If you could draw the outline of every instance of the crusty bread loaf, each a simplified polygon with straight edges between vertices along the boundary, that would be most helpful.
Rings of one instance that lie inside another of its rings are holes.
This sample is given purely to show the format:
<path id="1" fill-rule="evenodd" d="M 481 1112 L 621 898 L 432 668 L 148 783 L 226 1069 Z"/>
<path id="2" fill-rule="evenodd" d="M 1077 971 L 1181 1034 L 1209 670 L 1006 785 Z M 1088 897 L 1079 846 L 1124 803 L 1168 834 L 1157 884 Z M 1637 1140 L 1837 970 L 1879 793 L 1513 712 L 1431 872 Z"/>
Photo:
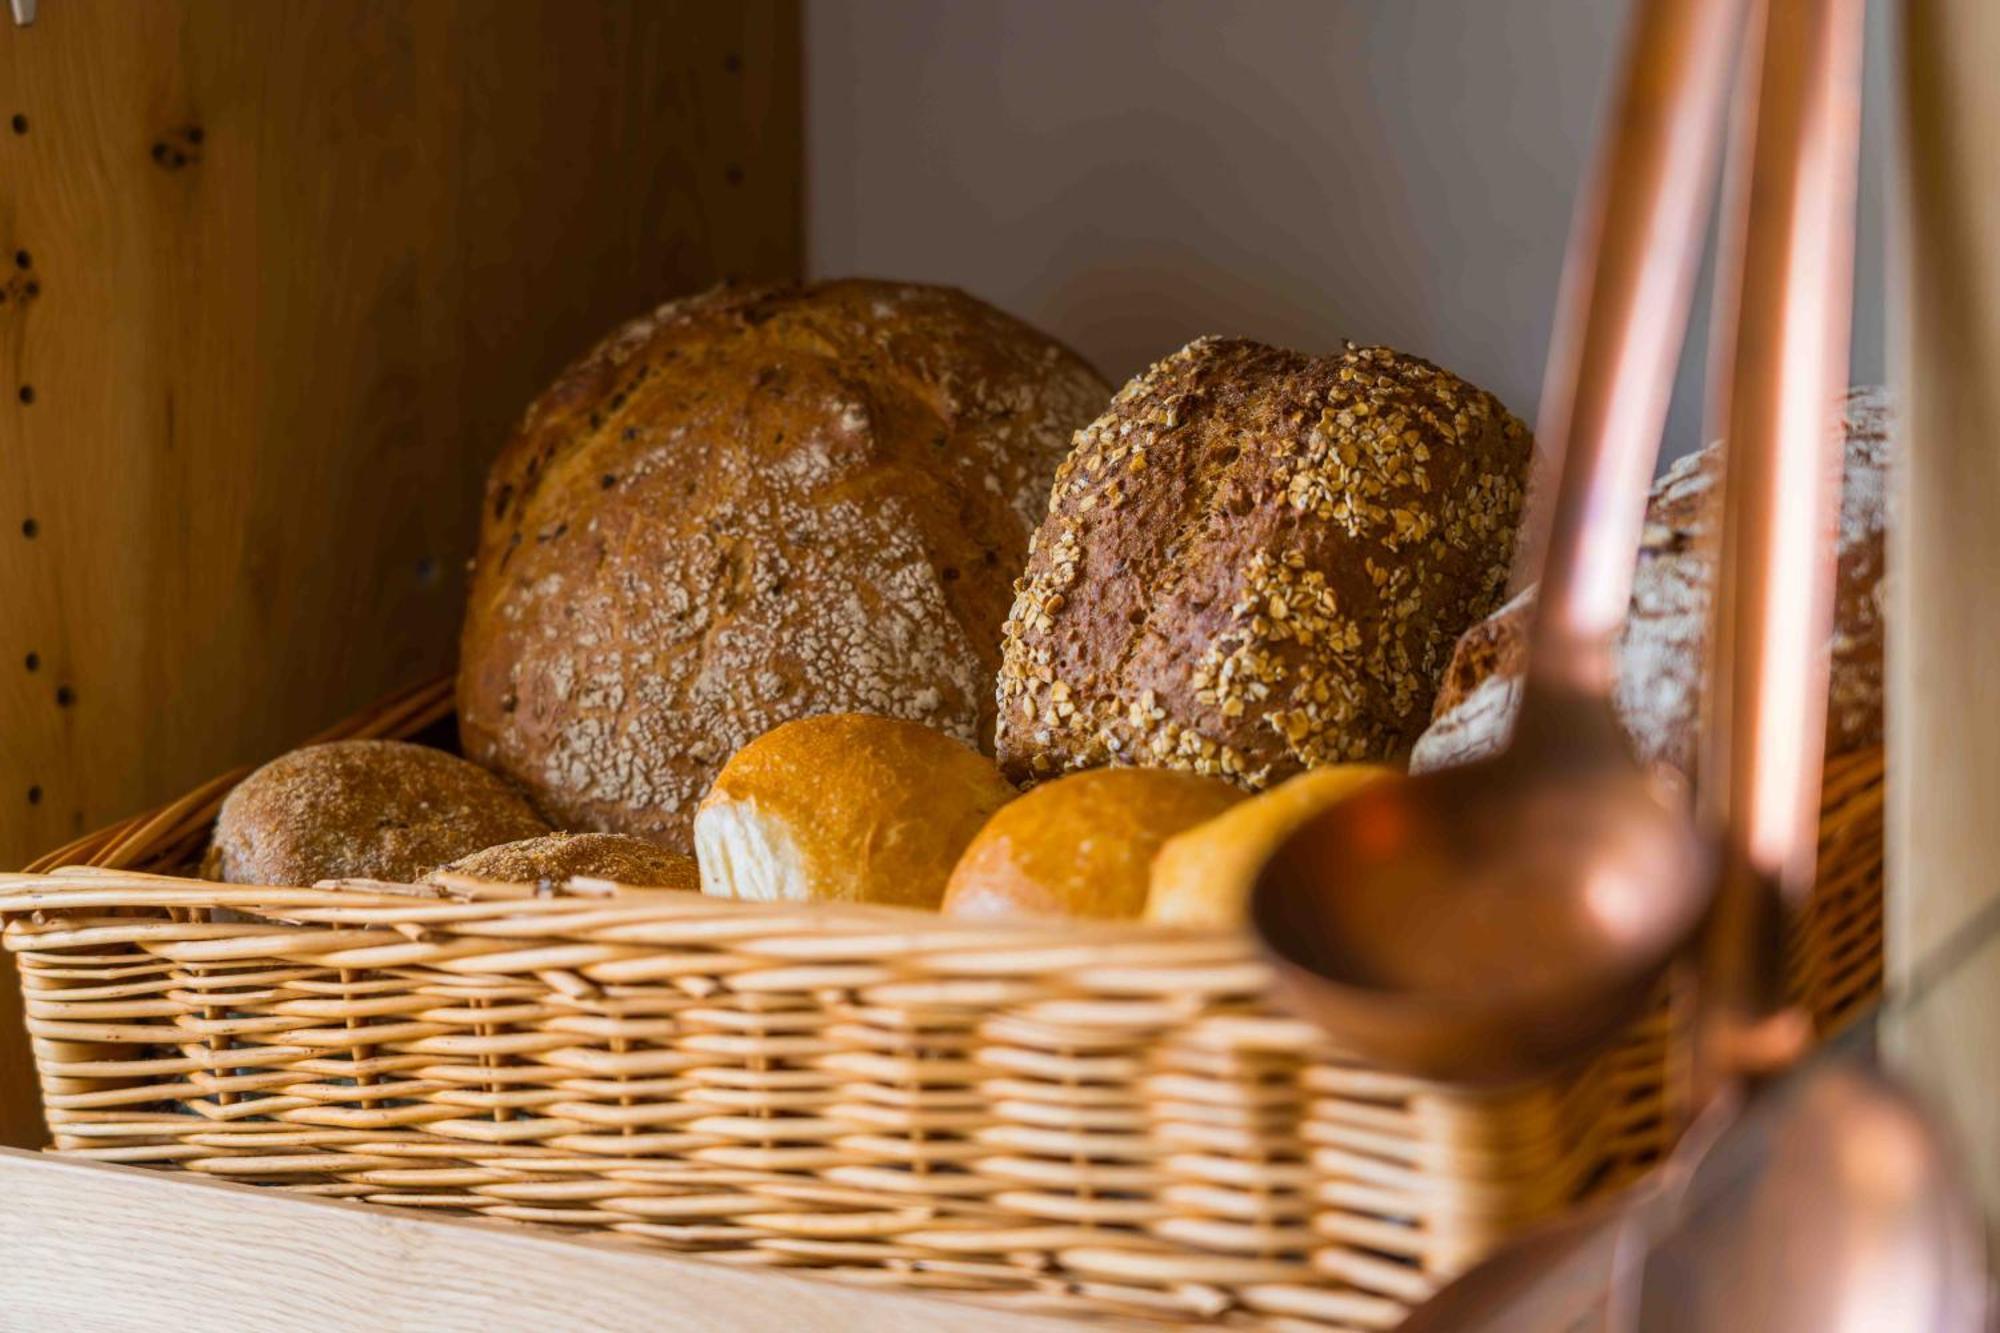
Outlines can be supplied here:
<path id="1" fill-rule="evenodd" d="M 1532 438 L 1495 398 L 1422 360 L 1383 348 L 1352 347 L 1318 358 L 1233 339 L 1201 339 L 1127 384 L 1064 461 L 1006 626 L 997 745 L 1004 772 L 1019 781 L 1112 762 L 1177 766 L 1258 787 L 1312 766 L 1396 755 L 1417 737 L 1456 636 L 1496 603 L 1507 576 Z"/>
<path id="2" fill-rule="evenodd" d="M 1175 770 L 1116 767 L 1083 771 L 1038 786 L 996 813 L 978 833 L 952 873 L 943 907 L 947 915 L 987 919 L 1057 916 L 1136 919 L 1145 913 L 1151 861 L 1166 838 L 1218 815 L 1243 798 L 1243 793 L 1225 781 Z"/>
<path id="3" fill-rule="evenodd" d="M 1361 788 L 1397 775 L 1392 768 L 1367 763 L 1311 768 L 1165 841 L 1152 863 L 1145 917 L 1151 923 L 1187 926 L 1237 927 L 1243 925 L 1254 876 L 1278 844 L 1304 823 Z"/>
<path id="4" fill-rule="evenodd" d="M 1653 486 L 1628 616 L 1621 640 L 1614 702 L 1641 759 L 1668 763 L 1693 773 L 1721 509 L 1722 447 L 1716 444 L 1676 462 Z M 1881 743 L 1883 736 L 1883 584 L 1890 415 L 1885 390 L 1855 387 L 1847 396 L 1843 418 L 1845 450 L 1826 740 L 1828 753 L 1838 755 Z M 1505 741 L 1517 706 L 1532 588 L 1462 636 L 1437 697 L 1435 720 L 1412 754 L 1413 769 L 1441 768 L 1496 751 Z"/>
<path id="5" fill-rule="evenodd" d="M 963 743 L 916 722 L 857 714 L 839 714 L 792 721 L 767 732 L 728 760 L 696 814 L 694 828 L 703 891 L 713 896 L 762 901 L 858 901 L 936 908 L 962 851 L 988 818 L 1016 795 L 990 760 Z"/>
<path id="6" fill-rule="evenodd" d="M 348 740 L 303 747 L 278 757 L 249 775 L 228 794 L 219 812 L 207 870 L 217 878 L 236 883 L 303 886 L 325 879 L 358 878 L 410 883 L 440 864 L 485 847 L 548 833 L 549 827 L 517 790 L 481 768 L 437 749 L 398 741 Z"/>
<path id="7" fill-rule="evenodd" d="M 607 880 L 624 885 L 697 891 L 701 885 L 694 859 L 641 839 L 619 834 L 558 832 L 490 847 L 468 854 L 440 867 L 426 878 L 434 880 L 446 872 L 499 883 L 558 884 L 578 877 Z"/>
<path id="8" fill-rule="evenodd" d="M 999 631 L 1027 545 L 1070 434 L 1102 407 L 1109 389 L 1078 357 L 1021 323 L 954 290 L 851 280 L 789 289 L 719 290 L 669 304 L 621 329 L 564 373 L 534 405 L 491 471 L 462 644 L 458 702 L 466 754 L 520 782 L 563 825 L 634 833 L 686 850 L 695 806 L 730 753 L 783 721 L 822 712 L 861 711 L 922 721 L 970 743 L 990 735 Z"/>

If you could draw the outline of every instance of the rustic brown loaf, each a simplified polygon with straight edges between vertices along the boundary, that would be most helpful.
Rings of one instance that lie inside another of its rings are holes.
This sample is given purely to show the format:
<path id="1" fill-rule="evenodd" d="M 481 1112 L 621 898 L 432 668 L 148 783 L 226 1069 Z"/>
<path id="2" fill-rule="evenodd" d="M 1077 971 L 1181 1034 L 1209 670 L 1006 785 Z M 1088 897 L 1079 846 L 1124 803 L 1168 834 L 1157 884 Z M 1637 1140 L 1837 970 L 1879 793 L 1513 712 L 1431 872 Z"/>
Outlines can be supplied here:
<path id="1" fill-rule="evenodd" d="M 561 883 L 577 877 L 607 880 L 626 885 L 698 891 L 700 883 L 694 859 L 641 839 L 619 834 L 558 832 L 484 848 L 437 868 L 429 878 L 449 873 L 502 883 Z"/>
<path id="2" fill-rule="evenodd" d="M 492 845 L 548 833 L 549 826 L 514 788 L 479 767 L 437 749 L 398 741 L 348 739 L 293 750 L 256 770 L 233 789 L 220 808 L 207 869 L 218 878 L 237 883 L 306 886 L 324 879 L 361 878 L 411 883 L 443 863 Z"/>
<path id="3" fill-rule="evenodd" d="M 1693 772 L 1720 514 L 1723 449 L 1714 445 L 1679 461 L 1654 484 L 1621 647 L 1614 702 L 1640 757 Z M 1839 755 L 1883 742 L 1883 607 L 1890 413 L 1886 393 L 1881 388 L 1854 388 L 1847 395 L 1843 419 L 1845 454 L 1826 741 L 1828 754 Z M 1413 768 L 1446 767 L 1494 751 L 1505 741 L 1517 701 L 1532 588 L 1463 635 L 1439 692 L 1435 720 L 1413 751 Z"/>
<path id="4" fill-rule="evenodd" d="M 714 896 L 756 900 L 864 901 L 935 909 L 959 855 L 989 817 L 1017 794 L 987 758 L 961 742 L 915 722 L 844 713 L 798 720 L 769 731 L 729 759 L 693 821 L 704 892 Z"/>
<path id="5" fill-rule="evenodd" d="M 1176 766 L 1258 787 L 1315 765 L 1396 755 L 1417 737 L 1457 634 L 1494 605 L 1507 576 L 1532 438 L 1495 398 L 1426 362 L 1385 348 L 1350 347 L 1317 358 L 1236 339 L 1200 339 L 1125 386 L 1064 462 L 1006 626 L 997 746 L 1004 772 L 1019 781 L 1114 762 Z"/>
<path id="6" fill-rule="evenodd" d="M 686 849 L 695 805 L 731 753 L 781 722 L 822 712 L 861 711 L 921 721 L 971 743 L 990 735 L 1000 622 L 1069 435 L 1102 407 L 1109 389 L 1078 357 L 1025 325 L 955 290 L 855 280 L 780 289 L 717 290 L 670 304 L 622 328 L 570 369 L 535 403 L 490 473 L 462 646 L 458 701 L 466 753 L 520 782 L 563 825 L 630 832 Z"/>
<path id="7" fill-rule="evenodd" d="M 1001 809 L 980 830 L 953 871 L 942 908 L 948 915 L 984 919 L 1053 916 L 1129 919 L 1145 915 L 1151 862 L 1161 845 L 1173 835 L 1211 819 L 1243 799 L 1244 793 L 1225 781 L 1176 770 L 1116 767 L 1075 773 L 1041 785 Z"/>

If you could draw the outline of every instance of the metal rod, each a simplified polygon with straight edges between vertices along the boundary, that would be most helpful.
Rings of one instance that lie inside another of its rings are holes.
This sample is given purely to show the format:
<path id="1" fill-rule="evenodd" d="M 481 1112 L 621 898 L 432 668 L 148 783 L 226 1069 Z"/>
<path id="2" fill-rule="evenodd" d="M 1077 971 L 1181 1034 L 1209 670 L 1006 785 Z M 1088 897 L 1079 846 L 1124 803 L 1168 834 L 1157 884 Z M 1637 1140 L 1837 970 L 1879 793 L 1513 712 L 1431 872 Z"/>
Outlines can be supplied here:
<path id="1" fill-rule="evenodd" d="M 1643 0 L 1635 14 L 1614 125 L 1572 228 L 1537 425 L 1538 441 L 1561 470 L 1549 517 L 1529 669 L 1530 681 L 1582 693 L 1606 693 L 1611 683 L 1611 641 L 1625 617 L 1650 472 L 1657 453 L 1708 217 L 1732 45 L 1741 26 L 1742 0 Z"/>
<path id="2" fill-rule="evenodd" d="M 1859 136 L 1863 0 L 1763 0 L 1753 13 L 1740 88 L 1714 334 L 1714 416 L 1727 443 L 1723 536 L 1711 639 L 1712 665 L 1698 787 L 1701 813 L 1718 838 L 1720 879 L 1704 962 L 1704 1019 L 1710 1076 L 1783 1063 L 1806 1036 L 1797 1017 L 1773 1026 L 1782 998 L 1782 898 L 1810 887 L 1816 844 L 1842 449 L 1838 406 L 1847 376 Z"/>

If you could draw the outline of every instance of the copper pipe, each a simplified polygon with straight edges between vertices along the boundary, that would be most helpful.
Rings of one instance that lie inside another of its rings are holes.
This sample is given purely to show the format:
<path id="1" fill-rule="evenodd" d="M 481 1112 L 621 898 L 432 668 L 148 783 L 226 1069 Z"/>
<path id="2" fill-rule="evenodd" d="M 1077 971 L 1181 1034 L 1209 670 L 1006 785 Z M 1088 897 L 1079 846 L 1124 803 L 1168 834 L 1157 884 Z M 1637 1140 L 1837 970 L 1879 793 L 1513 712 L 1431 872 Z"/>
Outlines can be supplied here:
<path id="1" fill-rule="evenodd" d="M 1719 885 L 1708 936 L 1704 986 L 1710 1074 L 1781 1064 L 1805 1035 L 1798 1019 L 1772 1026 L 1781 997 L 1783 897 L 1804 892 L 1812 878 L 1822 754 L 1842 451 L 1838 406 L 1847 375 L 1858 157 L 1864 0 L 1761 0 L 1752 17 L 1741 79 L 1714 332 L 1714 418 L 1727 442 L 1724 533 L 1718 573 L 1699 795 L 1702 817 L 1719 841 Z"/>
<path id="2" fill-rule="evenodd" d="M 1570 693 L 1603 694 L 1611 688 L 1611 640 L 1624 621 L 1650 474 L 1658 448 L 1702 249 L 1733 43 L 1740 27 L 1742 0 L 1646 0 L 1635 11 L 1614 125 L 1573 223 L 1537 420 L 1542 467 L 1561 471 L 1549 513 L 1529 675 Z"/>

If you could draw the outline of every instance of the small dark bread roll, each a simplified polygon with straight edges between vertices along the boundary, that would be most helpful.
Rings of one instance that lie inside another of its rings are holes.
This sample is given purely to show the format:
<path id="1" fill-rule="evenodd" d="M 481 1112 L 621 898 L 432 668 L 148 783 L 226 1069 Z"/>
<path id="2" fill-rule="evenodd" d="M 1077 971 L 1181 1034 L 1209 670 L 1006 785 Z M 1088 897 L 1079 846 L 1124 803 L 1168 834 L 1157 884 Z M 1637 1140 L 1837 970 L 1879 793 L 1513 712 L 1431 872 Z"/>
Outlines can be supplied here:
<path id="1" fill-rule="evenodd" d="M 1407 748 L 1426 723 L 1434 690 L 1460 631 L 1495 606 L 1508 574 L 1532 441 L 1528 430 L 1491 395 L 1424 361 L 1386 348 L 1353 347 L 1319 358 L 1236 339 L 1201 339 L 1127 384 L 1064 461 L 1005 630 L 997 744 L 1003 771 L 1017 782 L 1110 763 L 1180 767 L 1257 788 L 1324 763 L 1387 758 Z"/>
<path id="2" fill-rule="evenodd" d="M 306 887 L 320 880 L 356 878 L 412 883 L 440 864 L 485 847 L 548 833 L 548 826 L 519 792 L 478 766 L 439 750 L 398 741 L 352 740 L 309 746 L 280 756 L 246 777 L 225 799 L 216 824 L 209 866 L 213 874 L 227 882 Z"/>
<path id="3" fill-rule="evenodd" d="M 730 755 L 784 721 L 825 713 L 860 712 L 920 722 L 974 746 L 991 742 L 1000 631 L 1032 532 L 1072 433 L 1103 407 L 1110 390 L 1076 355 L 1024 324 L 954 289 L 841 280 L 785 289 L 717 290 L 669 304 L 617 331 L 538 397 L 490 473 L 461 649 L 458 701 L 465 754 L 522 784 L 544 810 L 567 827 L 625 832 L 688 850 L 695 808 Z"/>
<path id="4" fill-rule="evenodd" d="M 625 885 L 698 891 L 701 882 L 694 859 L 643 840 L 619 834 L 558 832 L 484 848 L 439 867 L 428 878 L 448 872 L 500 883 L 561 883 L 576 877 L 602 879 Z"/>

